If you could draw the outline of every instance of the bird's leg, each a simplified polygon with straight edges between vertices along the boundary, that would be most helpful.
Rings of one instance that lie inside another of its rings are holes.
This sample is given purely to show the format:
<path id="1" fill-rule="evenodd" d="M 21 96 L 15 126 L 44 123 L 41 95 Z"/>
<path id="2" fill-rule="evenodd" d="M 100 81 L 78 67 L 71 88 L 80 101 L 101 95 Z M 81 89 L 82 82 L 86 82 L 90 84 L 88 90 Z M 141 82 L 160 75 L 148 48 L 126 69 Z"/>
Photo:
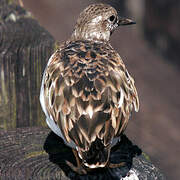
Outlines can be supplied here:
<path id="1" fill-rule="evenodd" d="M 75 172 L 81 175 L 86 174 L 87 174 L 87 171 L 82 167 L 82 163 L 81 163 L 79 158 L 78 155 L 77 151 L 73 149 L 72 150 L 74 155 L 76 159 L 77 165 L 77 167 L 72 164 L 71 162 L 67 161 L 66 162 L 67 165 Z"/>
<path id="2" fill-rule="evenodd" d="M 117 168 L 125 166 L 127 164 L 125 162 L 117 163 L 119 164 L 114 164 L 109 162 L 107 166 L 110 168 Z"/>

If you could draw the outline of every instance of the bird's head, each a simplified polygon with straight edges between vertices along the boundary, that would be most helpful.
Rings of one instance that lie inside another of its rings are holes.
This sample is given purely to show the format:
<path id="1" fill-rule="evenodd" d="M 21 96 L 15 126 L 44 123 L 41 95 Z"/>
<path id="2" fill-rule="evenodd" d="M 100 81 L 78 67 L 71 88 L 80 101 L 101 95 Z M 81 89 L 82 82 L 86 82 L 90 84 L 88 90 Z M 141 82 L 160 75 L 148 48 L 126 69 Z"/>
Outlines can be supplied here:
<path id="1" fill-rule="evenodd" d="M 93 4 L 84 9 L 84 10 L 80 15 L 75 26 L 72 36 L 72 39 L 77 40 L 85 40 L 104 41 L 109 41 L 110 37 L 110 36 L 114 30 L 118 27 L 122 25 L 128 25 L 135 24 L 135 22 L 130 19 L 124 18 L 120 16 L 114 8 L 109 5 L 105 4 Z"/>

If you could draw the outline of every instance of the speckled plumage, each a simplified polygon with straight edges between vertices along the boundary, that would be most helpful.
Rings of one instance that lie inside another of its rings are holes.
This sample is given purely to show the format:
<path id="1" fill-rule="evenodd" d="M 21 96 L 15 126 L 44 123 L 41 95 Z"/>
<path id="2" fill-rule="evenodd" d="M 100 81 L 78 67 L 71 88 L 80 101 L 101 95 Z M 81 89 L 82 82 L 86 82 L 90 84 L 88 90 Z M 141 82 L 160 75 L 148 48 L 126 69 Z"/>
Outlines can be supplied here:
<path id="1" fill-rule="evenodd" d="M 109 42 L 110 35 L 114 29 L 112 27 L 116 28 L 115 21 L 104 28 L 104 24 L 108 24 L 107 18 L 113 15 L 117 18 L 117 14 L 116 10 L 108 5 L 100 4 L 96 4 L 88 7 L 81 13 L 74 30 L 70 39 L 61 45 L 57 51 L 51 57 L 45 70 L 42 83 L 40 100 L 41 100 L 42 107 L 47 117 L 47 123 L 54 132 L 63 138 L 66 144 L 76 149 L 79 156 L 87 166 L 91 167 L 85 160 L 85 158 L 93 143 L 99 141 L 107 151 L 106 161 L 101 164 L 97 162 L 92 166 L 95 167 L 102 167 L 106 165 L 112 144 L 114 139 L 122 134 L 126 127 L 131 113 L 134 107 L 137 112 L 139 107 L 139 102 L 133 78 L 129 74 L 122 60 L 117 52 L 112 47 Z M 91 36 L 91 32 L 99 32 L 101 28 L 102 36 L 96 35 Z M 91 26 L 92 22 L 96 24 L 96 28 Z M 98 17 L 102 19 L 97 21 Z"/>

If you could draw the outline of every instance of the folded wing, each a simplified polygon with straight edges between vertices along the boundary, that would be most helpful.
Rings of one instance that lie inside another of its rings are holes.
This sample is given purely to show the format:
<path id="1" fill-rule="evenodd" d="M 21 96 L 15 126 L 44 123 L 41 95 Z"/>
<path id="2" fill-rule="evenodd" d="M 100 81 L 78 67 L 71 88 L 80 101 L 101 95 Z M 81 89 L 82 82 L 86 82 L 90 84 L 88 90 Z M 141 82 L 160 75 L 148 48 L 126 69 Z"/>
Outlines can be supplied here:
<path id="1" fill-rule="evenodd" d="M 101 139 L 105 146 L 111 143 L 112 139 L 120 135 L 124 131 L 133 108 L 138 112 L 139 106 L 139 101 L 133 78 L 130 76 L 117 52 L 113 50 L 111 46 L 107 44 L 106 46 L 94 43 L 79 41 L 71 43 L 55 53 L 49 62 L 44 75 L 41 92 L 44 102 L 41 102 L 44 106 L 46 110 L 46 116 L 53 120 L 55 124 L 59 127 L 60 132 L 67 143 L 73 142 L 80 148 L 87 151 L 90 147 L 91 143 L 97 138 Z"/>

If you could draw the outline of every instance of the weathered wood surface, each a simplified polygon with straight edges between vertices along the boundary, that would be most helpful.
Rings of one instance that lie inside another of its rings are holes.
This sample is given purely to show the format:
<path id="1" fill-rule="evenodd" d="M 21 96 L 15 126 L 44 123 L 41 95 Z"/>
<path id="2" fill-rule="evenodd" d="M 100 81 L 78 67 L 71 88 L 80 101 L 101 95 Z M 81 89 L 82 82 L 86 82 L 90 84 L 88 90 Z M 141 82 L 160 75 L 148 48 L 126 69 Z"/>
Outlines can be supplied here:
<path id="1" fill-rule="evenodd" d="M 42 125 L 41 116 L 42 118 L 42 113 L 41 108 L 39 102 L 39 92 L 42 75 L 42 73 L 49 57 L 54 49 L 55 42 L 53 38 L 45 29 L 40 26 L 36 20 L 31 17 L 31 14 L 9 0 L 0 0 L 0 129 L 7 129 L 11 128 L 29 126 L 38 125 Z"/>
<path id="2" fill-rule="evenodd" d="M 61 139 L 47 129 L 38 128 L 34 127 L 35 128 L 20 128 L 16 130 L 12 131 L 0 131 L 0 174 L 1 180 L 23 180 L 21 179 L 44 180 L 48 179 L 57 180 L 66 180 L 70 179 L 89 180 L 101 179 L 105 180 L 112 179 L 121 179 L 122 175 L 128 174 L 132 179 L 130 180 L 136 180 L 135 178 L 133 179 L 133 171 L 138 176 L 139 180 L 155 180 L 153 179 L 163 180 L 164 178 L 157 168 L 147 160 L 148 158 L 143 154 L 141 154 L 141 150 L 136 146 L 133 145 L 126 137 L 126 136 L 122 138 L 122 142 L 115 148 L 113 150 L 110 158 L 112 162 L 124 161 L 128 164 L 123 168 L 109 169 L 105 169 L 93 172 L 88 175 L 84 176 L 79 176 L 69 170 L 67 166 L 65 166 L 64 161 L 67 160 L 72 162 L 76 162 L 70 148 L 66 147 L 63 143 Z M 46 154 L 45 150 L 48 152 Z M 128 177 L 125 179 L 128 180 Z"/>
<path id="3" fill-rule="evenodd" d="M 6 132 L 0 132 L 0 174 L 1 180 L 11 180 L 15 179 L 20 180 L 33 179 L 31 180 L 38 179 L 62 179 L 62 172 L 59 167 L 54 165 L 48 160 L 48 156 L 43 149 L 43 144 L 47 135 L 49 131 L 47 129 L 33 128 L 27 128 L 25 129 L 17 129 L 16 131 Z M 63 178 L 63 180 L 65 179 L 67 178 Z"/>

